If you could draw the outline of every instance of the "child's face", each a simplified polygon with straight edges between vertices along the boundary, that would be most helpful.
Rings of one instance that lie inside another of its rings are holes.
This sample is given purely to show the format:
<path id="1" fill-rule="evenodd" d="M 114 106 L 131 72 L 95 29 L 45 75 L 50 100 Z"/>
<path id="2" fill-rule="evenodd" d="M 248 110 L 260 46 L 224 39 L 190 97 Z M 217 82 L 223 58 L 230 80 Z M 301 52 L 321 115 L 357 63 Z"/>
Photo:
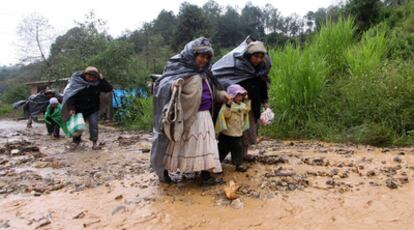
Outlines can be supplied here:
<path id="1" fill-rule="evenodd" d="M 234 102 L 236 103 L 240 103 L 242 100 L 243 102 L 244 96 L 243 94 L 237 94 L 234 98 Z"/>

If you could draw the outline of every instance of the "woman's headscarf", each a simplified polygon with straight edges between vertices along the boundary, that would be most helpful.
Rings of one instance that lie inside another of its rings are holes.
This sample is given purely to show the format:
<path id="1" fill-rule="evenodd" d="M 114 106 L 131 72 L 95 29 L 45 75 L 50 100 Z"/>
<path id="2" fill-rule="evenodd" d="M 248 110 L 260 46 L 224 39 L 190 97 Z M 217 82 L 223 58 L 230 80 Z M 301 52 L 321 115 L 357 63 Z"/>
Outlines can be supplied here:
<path id="1" fill-rule="evenodd" d="M 195 60 L 195 56 L 198 54 L 208 54 L 212 56 L 214 55 L 214 52 L 210 42 L 207 38 L 201 37 L 186 44 L 183 50 L 178 54 L 170 58 L 165 67 L 162 75 L 157 81 L 155 85 L 155 89 L 160 84 L 167 81 L 171 81 L 172 78 L 176 79 L 183 78 L 196 75 L 197 74 L 206 75 L 210 74 L 211 64 L 211 57 L 209 62 L 203 69 L 199 69 L 196 65 Z"/>

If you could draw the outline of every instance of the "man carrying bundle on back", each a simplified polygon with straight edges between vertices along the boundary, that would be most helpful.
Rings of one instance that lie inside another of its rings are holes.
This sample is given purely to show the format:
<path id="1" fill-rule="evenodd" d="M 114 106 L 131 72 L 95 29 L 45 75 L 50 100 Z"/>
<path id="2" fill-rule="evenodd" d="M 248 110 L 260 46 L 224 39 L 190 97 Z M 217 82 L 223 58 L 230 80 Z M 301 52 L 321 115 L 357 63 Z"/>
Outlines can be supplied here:
<path id="1" fill-rule="evenodd" d="M 79 114 L 82 114 L 83 118 L 88 121 L 89 127 L 90 139 L 93 143 L 92 149 L 95 150 L 100 149 L 97 143 L 98 139 L 98 122 L 99 118 L 100 96 L 100 92 L 109 92 L 113 89 L 110 83 L 107 82 L 99 72 L 97 68 L 91 66 L 86 68 L 83 72 L 77 72 L 72 75 L 64 91 L 62 111 L 62 116 L 64 123 L 72 116 Z M 72 149 L 75 149 L 81 143 L 81 135 L 73 137 Z"/>

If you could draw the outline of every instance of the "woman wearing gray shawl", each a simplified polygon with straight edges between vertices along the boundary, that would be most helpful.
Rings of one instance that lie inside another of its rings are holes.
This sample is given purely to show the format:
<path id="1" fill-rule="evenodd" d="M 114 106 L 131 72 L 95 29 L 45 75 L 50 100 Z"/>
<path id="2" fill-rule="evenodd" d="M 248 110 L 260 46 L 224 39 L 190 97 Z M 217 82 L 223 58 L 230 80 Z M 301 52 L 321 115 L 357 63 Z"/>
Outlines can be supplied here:
<path id="1" fill-rule="evenodd" d="M 219 84 L 212 76 L 210 70 L 213 50 L 208 39 L 201 37 L 188 43 L 180 53 L 169 59 L 163 74 L 156 82 L 154 88 L 154 99 L 153 110 L 154 118 L 153 141 L 151 153 L 151 165 L 162 182 L 171 182 L 168 171 L 186 173 L 201 172 L 201 185 L 212 185 L 222 182 L 214 177 L 209 173 L 218 173 L 222 171 L 211 113 L 213 102 L 228 100 L 227 94 L 221 88 Z"/>
<path id="2" fill-rule="evenodd" d="M 230 85 L 234 84 L 238 84 L 247 90 L 251 103 L 250 122 L 249 129 L 244 132 L 242 140 L 243 140 L 243 153 L 245 160 L 250 160 L 247 154 L 250 145 L 256 144 L 258 129 L 258 120 L 260 119 L 261 107 L 268 108 L 268 88 L 269 80 L 268 76 L 271 66 L 271 60 L 263 43 L 248 36 L 239 46 L 227 54 L 215 63 L 212 68 L 213 74 L 222 85 L 226 88 Z"/>

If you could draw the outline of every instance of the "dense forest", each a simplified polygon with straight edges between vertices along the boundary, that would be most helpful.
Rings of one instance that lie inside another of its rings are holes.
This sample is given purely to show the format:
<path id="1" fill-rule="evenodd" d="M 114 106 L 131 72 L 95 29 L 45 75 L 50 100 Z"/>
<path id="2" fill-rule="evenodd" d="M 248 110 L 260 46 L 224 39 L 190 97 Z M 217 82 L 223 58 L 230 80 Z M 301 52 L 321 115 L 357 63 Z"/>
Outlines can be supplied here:
<path id="1" fill-rule="evenodd" d="M 399 145 L 414 144 L 414 100 L 412 96 L 414 89 L 413 63 L 414 47 L 414 3 L 409 0 L 350 0 L 342 4 L 319 9 L 302 17 L 295 15 L 285 17 L 270 3 L 263 8 L 250 3 L 239 9 L 229 6 L 222 6 L 211 0 L 201 7 L 185 2 L 181 5 L 178 14 L 163 9 L 153 21 L 145 23 L 141 27 L 115 38 L 109 35 L 106 30 L 105 20 L 97 18 L 92 12 L 81 22 L 52 41 L 49 55 L 15 66 L 0 67 L 0 100 L 4 105 L 27 96 L 28 90 L 18 82 L 38 79 L 55 79 L 69 76 L 73 72 L 89 65 L 97 66 L 110 81 L 119 87 L 128 88 L 139 86 L 145 87 L 150 73 L 161 73 L 167 59 L 182 48 L 185 43 L 198 36 L 205 36 L 210 38 L 214 46 L 217 59 L 236 46 L 248 35 L 264 41 L 270 52 L 273 62 L 270 90 L 271 104 L 277 115 L 277 121 L 262 132 L 266 135 L 285 138 L 316 138 L 331 141 L 346 141 L 378 145 Z M 137 99 L 129 108 L 125 108 L 124 115 L 119 121 L 134 128 L 151 129 L 151 102 L 147 99 Z M 137 113 L 144 115 L 144 119 L 137 119 Z"/>

